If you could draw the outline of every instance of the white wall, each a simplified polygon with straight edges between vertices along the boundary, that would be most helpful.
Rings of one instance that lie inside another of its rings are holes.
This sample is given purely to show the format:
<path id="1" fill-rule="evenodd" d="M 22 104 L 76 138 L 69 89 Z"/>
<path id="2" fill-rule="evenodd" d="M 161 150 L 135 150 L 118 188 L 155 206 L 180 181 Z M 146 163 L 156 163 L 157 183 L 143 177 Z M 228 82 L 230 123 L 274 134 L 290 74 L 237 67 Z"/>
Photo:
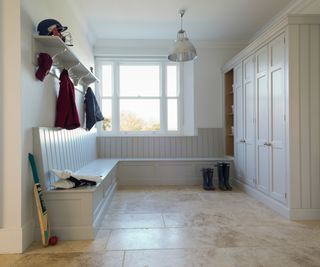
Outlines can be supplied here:
<path id="1" fill-rule="evenodd" d="M 21 131 L 20 94 L 20 0 L 13 0 L 11 1 L 1 1 L 0 15 L 1 65 L 1 102 L 0 109 L 1 134 L 0 138 L 1 168 L 0 179 L 1 183 L 0 192 L 0 210 L 1 214 L 0 221 L 0 253 L 5 251 L 12 252 L 16 250 L 21 250 L 22 231 L 21 222 L 21 157 L 20 148 L 21 140 L 20 135 Z"/>
<path id="2" fill-rule="evenodd" d="M 1 191 L 0 220 L 2 228 L 20 228 L 21 232 L 20 238 L 16 238 L 17 243 L 10 247 L 0 233 L 0 244 L 5 244 L 4 251 L 11 252 L 19 252 L 26 248 L 33 239 L 33 226 L 35 218 L 33 211 L 34 200 L 32 191 L 33 181 L 26 154 L 33 151 L 32 127 L 39 126 L 54 126 L 56 96 L 58 92 L 58 81 L 48 76 L 43 83 L 33 78 L 36 69 L 33 64 L 32 35 L 35 34 L 36 26 L 41 20 L 48 18 L 55 18 L 63 24 L 68 26 L 74 39 L 74 51 L 87 66 L 93 66 L 94 62 L 91 45 L 87 38 L 86 29 L 82 21 L 78 21 L 67 1 L 58 0 L 53 2 L 46 1 L 28 0 L 21 1 L 15 0 L 13 1 L 1 1 L 6 7 L 1 6 L 2 17 L 5 24 L 1 21 L 1 44 L 0 49 L 6 71 L 0 73 L 5 77 L 1 77 L 1 121 L 2 129 L 0 138 L 2 164 L 1 169 Z M 83 112 L 83 96 L 76 91 L 77 103 L 81 119 Z M 21 8 L 21 25 L 20 22 L 20 6 Z"/>
<path id="3" fill-rule="evenodd" d="M 223 128 L 223 123 L 222 119 L 223 115 L 223 78 L 221 68 L 224 64 L 244 47 L 244 44 L 219 44 L 211 42 L 199 41 L 194 41 L 198 55 L 194 65 L 195 75 L 194 79 L 196 103 L 195 107 L 196 119 L 196 126 L 199 128 Z M 111 56 L 138 55 L 142 56 L 149 55 L 153 56 L 166 55 L 171 48 L 173 41 L 169 40 L 97 40 L 94 51 L 95 56 Z"/>
<path id="4" fill-rule="evenodd" d="M 207 43 L 198 46 L 197 50 L 198 54 L 198 58 L 195 62 L 195 87 L 197 98 L 196 114 L 197 114 L 196 120 L 198 128 L 224 128 L 223 117 L 223 109 L 224 105 L 223 98 L 223 77 L 221 69 L 223 65 L 243 48 L 243 45 L 218 44 L 214 44 Z"/>

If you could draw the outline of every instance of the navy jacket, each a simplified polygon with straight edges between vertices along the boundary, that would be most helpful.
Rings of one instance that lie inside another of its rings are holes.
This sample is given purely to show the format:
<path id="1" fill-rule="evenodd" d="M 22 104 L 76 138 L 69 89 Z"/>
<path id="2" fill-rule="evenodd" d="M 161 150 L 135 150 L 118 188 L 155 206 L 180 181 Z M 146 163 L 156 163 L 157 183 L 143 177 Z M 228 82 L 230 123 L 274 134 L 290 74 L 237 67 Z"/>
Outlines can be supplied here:
<path id="1" fill-rule="evenodd" d="M 98 104 L 95 96 L 91 88 L 89 86 L 86 92 L 84 103 L 85 103 L 86 121 L 86 129 L 89 130 L 94 126 L 96 122 L 104 120 L 104 118 L 102 114 Z"/>

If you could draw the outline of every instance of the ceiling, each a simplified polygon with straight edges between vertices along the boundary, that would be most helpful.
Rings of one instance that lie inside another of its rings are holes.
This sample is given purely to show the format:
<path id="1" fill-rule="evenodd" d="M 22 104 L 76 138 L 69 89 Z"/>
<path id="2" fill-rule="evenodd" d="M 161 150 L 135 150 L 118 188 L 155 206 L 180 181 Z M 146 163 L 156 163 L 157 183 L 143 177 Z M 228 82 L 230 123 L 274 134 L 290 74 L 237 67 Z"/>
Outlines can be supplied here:
<path id="1" fill-rule="evenodd" d="M 90 0 L 70 0 L 87 24 L 97 39 L 173 39 L 176 35 L 177 31 L 180 26 L 178 11 L 181 7 L 187 9 L 184 19 L 184 27 L 190 39 L 195 40 L 208 40 L 222 42 L 246 41 L 272 18 L 287 6 L 293 0 Z"/>

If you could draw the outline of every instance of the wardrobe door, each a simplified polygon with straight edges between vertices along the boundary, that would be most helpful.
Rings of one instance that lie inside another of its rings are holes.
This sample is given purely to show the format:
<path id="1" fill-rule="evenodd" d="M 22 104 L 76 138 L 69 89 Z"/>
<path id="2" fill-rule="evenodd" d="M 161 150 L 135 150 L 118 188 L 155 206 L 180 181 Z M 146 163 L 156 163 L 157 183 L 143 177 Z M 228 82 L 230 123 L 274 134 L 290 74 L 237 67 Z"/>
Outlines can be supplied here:
<path id="1" fill-rule="evenodd" d="M 255 175 L 255 97 L 254 74 L 255 70 L 254 65 L 254 56 L 251 56 L 243 62 L 243 85 L 244 123 L 244 178 L 245 182 L 251 185 L 254 185 Z"/>
<path id="2" fill-rule="evenodd" d="M 285 59 L 286 61 L 285 52 L 286 52 L 285 45 L 285 36 L 283 34 L 272 41 L 269 45 L 269 58 L 270 94 L 271 101 L 270 106 L 271 125 L 269 134 L 270 136 L 271 164 L 271 187 L 270 189 L 272 197 L 284 203 L 286 202 L 286 150 L 285 146 L 286 130 L 285 113 L 286 107 L 285 72 Z"/>
<path id="3" fill-rule="evenodd" d="M 270 167 L 270 154 L 269 135 L 270 123 L 269 112 L 270 96 L 268 82 L 268 45 L 259 50 L 256 54 L 256 122 L 256 173 L 257 175 L 256 180 L 257 188 L 261 191 L 265 193 L 269 193 Z"/>
<path id="4" fill-rule="evenodd" d="M 234 91 L 234 109 L 235 135 L 235 163 L 236 175 L 237 179 L 243 180 L 244 174 L 244 138 L 243 134 L 244 130 L 243 123 L 243 97 L 242 74 L 242 65 L 241 63 L 234 68 L 234 83 L 233 87 Z"/>

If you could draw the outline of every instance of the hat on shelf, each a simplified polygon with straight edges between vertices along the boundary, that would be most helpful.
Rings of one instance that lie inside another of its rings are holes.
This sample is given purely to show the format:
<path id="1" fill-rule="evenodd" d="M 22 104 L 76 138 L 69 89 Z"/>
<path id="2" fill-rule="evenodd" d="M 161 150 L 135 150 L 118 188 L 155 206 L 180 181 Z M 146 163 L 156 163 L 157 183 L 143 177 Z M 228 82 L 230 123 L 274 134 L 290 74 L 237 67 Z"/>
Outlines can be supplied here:
<path id="1" fill-rule="evenodd" d="M 54 19 L 47 19 L 40 22 L 37 27 L 37 32 L 38 30 L 39 35 L 53 35 L 53 29 L 55 29 L 60 32 L 62 32 L 69 28 L 67 27 L 62 25 L 61 23 Z"/>
<path id="2" fill-rule="evenodd" d="M 60 22 L 54 19 L 45 19 L 40 22 L 37 27 L 37 31 L 39 35 L 44 36 L 58 36 L 65 44 L 69 46 L 73 46 L 73 42 L 72 38 L 71 33 L 67 32 L 68 27 L 67 26 L 63 26 Z"/>
<path id="3" fill-rule="evenodd" d="M 49 72 L 51 68 L 53 61 L 50 55 L 46 53 L 40 53 L 38 57 L 38 69 L 35 74 L 36 78 L 41 81 L 43 81 L 46 76 Z"/>

